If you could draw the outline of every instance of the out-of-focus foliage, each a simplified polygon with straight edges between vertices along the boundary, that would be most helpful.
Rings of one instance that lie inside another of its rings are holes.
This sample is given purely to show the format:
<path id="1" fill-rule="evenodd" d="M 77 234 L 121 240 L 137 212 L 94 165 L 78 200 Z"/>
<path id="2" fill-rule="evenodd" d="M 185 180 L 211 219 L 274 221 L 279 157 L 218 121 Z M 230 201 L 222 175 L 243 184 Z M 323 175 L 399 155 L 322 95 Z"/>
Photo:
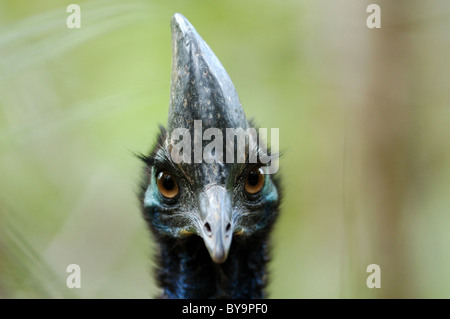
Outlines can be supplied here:
<path id="1" fill-rule="evenodd" d="M 366 28 L 366 7 L 372 1 L 236 1 L 80 1 L 82 29 L 66 28 L 66 4 L 55 0 L 32 1 L 0 0 L 0 298 L 27 298 L 148 298 L 157 294 L 151 271 L 153 244 L 142 219 L 135 193 L 140 179 L 141 164 L 132 153 L 149 151 L 160 123 L 166 124 L 169 96 L 171 57 L 170 17 L 176 12 L 186 15 L 221 60 L 237 88 L 247 116 L 254 117 L 260 127 L 280 127 L 280 144 L 285 153 L 280 162 L 284 188 L 283 212 L 273 234 L 270 293 L 273 298 L 307 298 L 450 297 L 450 89 L 450 7 L 447 0 L 377 1 L 382 10 L 382 28 L 374 30 Z M 82 289 L 66 288 L 66 265 L 78 263 L 82 270 Z M 367 289 L 367 265 L 380 264 L 382 289 Z"/>

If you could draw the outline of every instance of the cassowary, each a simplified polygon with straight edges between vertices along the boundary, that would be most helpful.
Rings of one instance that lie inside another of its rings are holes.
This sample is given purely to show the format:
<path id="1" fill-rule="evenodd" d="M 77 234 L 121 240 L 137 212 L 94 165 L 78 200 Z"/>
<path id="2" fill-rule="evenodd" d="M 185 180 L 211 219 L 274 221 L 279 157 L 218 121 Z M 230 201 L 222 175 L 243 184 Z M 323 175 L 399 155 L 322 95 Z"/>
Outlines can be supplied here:
<path id="1" fill-rule="evenodd" d="M 143 215 L 158 246 L 156 275 L 157 281 L 162 290 L 161 298 L 264 298 L 267 279 L 266 265 L 269 259 L 269 235 L 277 217 L 280 198 L 279 185 L 275 176 L 266 173 L 267 163 L 249 160 L 251 154 L 269 153 L 267 149 L 249 147 L 249 136 L 245 141 L 245 161 L 209 161 L 204 157 L 199 161 L 194 152 L 199 144 L 203 150 L 210 141 L 204 136 L 209 128 L 219 128 L 226 137 L 226 128 L 241 128 L 245 130 L 250 127 L 233 84 L 224 68 L 212 51 L 185 17 L 176 13 L 171 19 L 172 39 L 172 68 L 169 112 L 167 129 L 161 127 L 156 144 L 148 155 L 140 156 L 145 163 L 144 175 L 139 198 Z M 189 153 L 185 161 L 175 161 L 172 153 L 179 140 L 172 136 L 173 129 L 182 128 L 192 136 L 192 147 L 186 147 Z M 196 120 L 201 120 L 201 136 L 194 129 Z M 239 149 L 235 145 L 233 150 L 237 158 Z M 220 150 L 215 149 L 209 152 L 213 155 Z"/>

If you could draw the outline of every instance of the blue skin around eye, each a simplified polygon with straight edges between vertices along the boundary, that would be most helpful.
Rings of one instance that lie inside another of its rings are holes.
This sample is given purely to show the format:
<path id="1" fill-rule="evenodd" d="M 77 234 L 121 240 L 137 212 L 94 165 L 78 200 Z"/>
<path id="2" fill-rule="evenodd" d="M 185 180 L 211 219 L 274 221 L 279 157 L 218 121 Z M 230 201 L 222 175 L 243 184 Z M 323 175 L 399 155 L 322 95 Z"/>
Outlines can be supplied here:
<path id="1" fill-rule="evenodd" d="M 261 193 L 262 200 L 258 206 L 259 207 L 252 212 L 253 217 L 247 216 L 241 216 L 242 212 L 240 211 L 236 211 L 237 216 L 235 216 L 236 226 L 245 229 L 246 236 L 263 229 L 269 224 L 270 224 L 274 214 L 272 208 L 277 205 L 278 199 L 278 193 L 274 184 L 268 175 L 265 175 L 265 183 Z M 180 237 L 180 231 L 188 227 L 192 228 L 193 225 L 172 224 L 169 217 L 165 215 L 164 208 L 161 207 L 161 200 L 157 186 L 154 172 L 152 170 L 151 181 L 145 193 L 144 201 L 144 205 L 147 209 L 147 212 L 154 228 L 160 233 L 174 237 Z"/>
<path id="2" fill-rule="evenodd" d="M 164 210 L 161 206 L 159 192 L 156 185 L 156 180 L 152 169 L 151 179 L 150 183 L 145 193 L 144 200 L 144 206 L 146 209 L 147 218 L 150 219 L 153 226 L 159 233 L 172 236 L 177 237 L 182 227 L 174 227 L 170 223 L 164 222 Z"/>
<path id="3" fill-rule="evenodd" d="M 241 228 L 247 236 L 264 229 L 270 224 L 275 216 L 275 212 L 274 207 L 278 206 L 278 193 L 275 185 L 267 174 L 265 177 L 265 183 L 261 191 L 260 200 L 257 200 L 257 206 L 255 207 L 248 206 L 245 210 L 248 211 L 244 214 L 238 212 L 235 217 L 237 227 Z"/>
<path id="4" fill-rule="evenodd" d="M 175 225 L 164 223 L 164 213 L 160 201 L 161 199 L 156 184 L 156 180 L 152 171 L 152 179 L 145 193 L 144 201 L 144 205 L 146 208 L 153 225 L 161 234 L 170 235 L 174 237 L 179 237 L 179 233 L 184 227 L 174 227 Z M 261 190 L 262 204 L 259 204 L 260 208 L 253 212 L 254 214 L 258 214 L 259 216 L 257 223 L 242 225 L 236 225 L 244 228 L 248 234 L 264 228 L 271 222 L 271 218 L 273 214 L 272 207 L 276 205 L 278 200 L 278 194 L 275 185 L 267 175 L 265 175 L 265 183 L 263 189 Z M 240 216 L 236 216 L 236 220 L 238 221 Z M 187 227 L 192 225 L 183 225 Z M 239 214 L 242 212 L 236 212 Z"/>

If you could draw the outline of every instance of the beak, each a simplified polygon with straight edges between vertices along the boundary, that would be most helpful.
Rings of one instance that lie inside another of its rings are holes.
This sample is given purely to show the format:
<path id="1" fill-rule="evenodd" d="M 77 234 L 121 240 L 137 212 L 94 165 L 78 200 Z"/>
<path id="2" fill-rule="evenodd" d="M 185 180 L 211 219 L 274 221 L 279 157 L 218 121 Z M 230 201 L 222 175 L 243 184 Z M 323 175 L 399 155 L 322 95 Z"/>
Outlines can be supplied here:
<path id="1" fill-rule="evenodd" d="M 219 264 L 224 262 L 227 258 L 231 243 L 233 231 L 231 223 L 232 219 L 232 207 L 231 196 L 225 188 L 220 186 L 214 185 L 206 190 L 200 197 L 200 213 L 202 221 L 201 235 L 212 259 L 214 262 Z"/>

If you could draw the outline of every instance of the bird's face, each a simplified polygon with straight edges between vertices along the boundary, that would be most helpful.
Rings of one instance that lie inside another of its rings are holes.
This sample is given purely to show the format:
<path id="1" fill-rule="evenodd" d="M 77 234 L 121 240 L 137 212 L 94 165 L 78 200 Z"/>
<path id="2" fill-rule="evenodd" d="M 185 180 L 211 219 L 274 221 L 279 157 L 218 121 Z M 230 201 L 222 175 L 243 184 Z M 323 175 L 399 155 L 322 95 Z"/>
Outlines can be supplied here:
<path id="1" fill-rule="evenodd" d="M 220 264 L 226 260 L 233 237 L 238 236 L 247 237 L 263 231 L 270 226 L 275 216 L 278 203 L 278 193 L 277 188 L 271 175 L 265 174 L 266 167 L 258 163 L 220 163 L 176 164 L 170 160 L 167 140 L 163 143 L 159 144 L 153 152 L 151 164 L 147 169 L 147 174 L 146 178 L 148 183 L 143 200 L 145 214 L 154 231 L 163 236 L 178 238 L 194 235 L 202 237 L 206 247 L 213 261 Z"/>

